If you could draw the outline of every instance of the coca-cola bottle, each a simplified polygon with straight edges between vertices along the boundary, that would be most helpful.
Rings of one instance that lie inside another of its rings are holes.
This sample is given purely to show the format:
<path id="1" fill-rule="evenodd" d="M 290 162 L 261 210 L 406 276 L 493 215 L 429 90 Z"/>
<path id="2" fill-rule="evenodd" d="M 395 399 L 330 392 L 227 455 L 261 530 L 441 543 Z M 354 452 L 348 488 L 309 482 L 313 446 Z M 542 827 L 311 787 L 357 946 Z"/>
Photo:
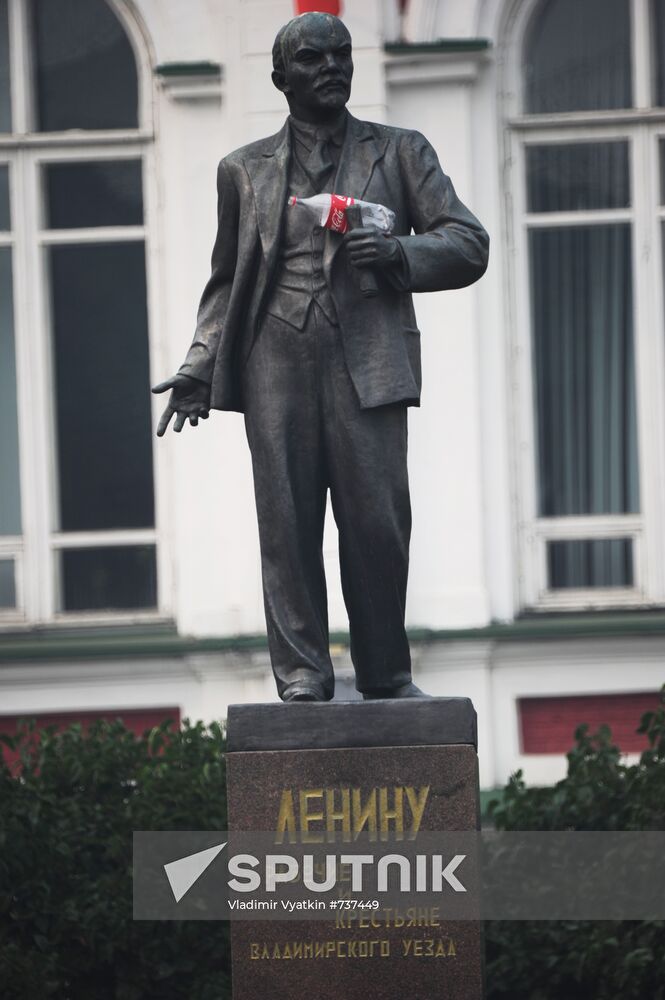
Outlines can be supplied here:
<path id="1" fill-rule="evenodd" d="M 288 201 L 289 206 L 293 206 L 306 210 L 315 224 L 342 234 L 349 229 L 346 211 L 350 206 L 354 206 L 360 210 L 363 226 L 373 227 L 389 234 L 394 227 L 395 215 L 393 211 L 380 204 L 367 202 L 348 196 L 325 193 L 305 198 L 291 196 Z"/>
<path id="2" fill-rule="evenodd" d="M 291 196 L 288 201 L 289 206 L 307 211 L 315 224 L 341 234 L 360 227 L 373 227 L 387 234 L 392 231 L 395 221 L 395 213 L 381 204 L 366 202 L 342 195 L 324 193 L 305 198 Z M 371 268 L 363 267 L 356 270 L 356 281 L 363 296 L 368 298 L 376 296 L 379 290 L 376 278 Z"/>

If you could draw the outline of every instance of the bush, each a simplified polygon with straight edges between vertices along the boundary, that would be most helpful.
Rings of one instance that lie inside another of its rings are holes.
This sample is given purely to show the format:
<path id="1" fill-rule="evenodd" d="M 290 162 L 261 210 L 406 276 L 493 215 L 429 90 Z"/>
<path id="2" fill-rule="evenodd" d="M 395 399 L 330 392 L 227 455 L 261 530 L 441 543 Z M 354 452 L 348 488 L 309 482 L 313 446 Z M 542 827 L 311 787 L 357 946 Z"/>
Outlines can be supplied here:
<path id="1" fill-rule="evenodd" d="M 141 922 L 132 920 L 132 831 L 137 830 L 226 830 L 226 808 L 223 730 L 218 726 L 186 725 L 180 730 L 171 730 L 168 723 L 137 737 L 119 722 L 100 721 L 84 732 L 78 725 L 58 734 L 52 729 L 38 733 L 25 725 L 14 740 L 4 740 L 20 753 L 20 772 L 16 778 L 5 764 L 0 765 L 0 976 L 3 1000 L 33 1000 L 51 997 L 63 1000 L 225 1000 L 230 997 L 230 961 L 227 925 L 217 922 Z"/>
<path id="2" fill-rule="evenodd" d="M 165 724 L 137 738 L 119 722 L 96 722 L 85 734 L 79 725 L 59 733 L 24 726 L 15 740 L 4 740 L 21 753 L 19 776 L 0 762 L 0 978 L 4 1000 L 230 1000 L 230 954 L 227 923 L 215 922 L 141 922 L 132 920 L 131 845 L 133 830 L 226 830 L 224 737 L 220 726 L 185 725 L 174 731 Z M 486 925 L 488 1000 L 665 1000 L 665 924 L 661 922 L 605 923 L 577 922 L 493 922 Z M 636 765 L 626 765 L 606 728 L 591 736 L 585 726 L 577 731 L 566 778 L 551 788 L 527 788 L 520 772 L 510 780 L 501 799 L 489 808 L 500 830 L 665 830 L 665 688 L 660 709 L 644 716 L 640 730 L 648 735 L 649 746 Z"/>
<path id="3" fill-rule="evenodd" d="M 486 925 L 488 1000 L 644 1000 L 665 1000 L 665 922 L 491 922 Z M 584 725 L 575 734 L 576 745 L 568 755 L 567 777 L 550 788 L 527 788 L 520 771 L 510 779 L 501 799 L 488 808 L 497 829 L 519 831 L 614 831 L 665 830 L 665 687 L 658 710 L 644 715 L 638 731 L 647 734 L 649 745 L 635 765 L 627 765 L 611 741 L 611 732 L 605 726 L 592 736 Z"/>

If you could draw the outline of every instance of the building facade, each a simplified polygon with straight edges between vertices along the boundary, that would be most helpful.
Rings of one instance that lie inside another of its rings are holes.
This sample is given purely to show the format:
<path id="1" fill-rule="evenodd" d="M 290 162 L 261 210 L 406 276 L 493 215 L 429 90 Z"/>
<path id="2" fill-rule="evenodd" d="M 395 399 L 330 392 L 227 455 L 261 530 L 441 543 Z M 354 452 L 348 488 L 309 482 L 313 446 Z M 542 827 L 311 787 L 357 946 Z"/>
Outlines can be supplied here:
<path id="1" fill-rule="evenodd" d="M 401 25 L 394 0 L 347 0 L 343 16 L 353 36 L 355 72 L 351 109 L 356 116 L 420 130 L 431 140 L 460 195 L 491 232 L 491 265 L 481 282 L 466 290 L 417 296 L 424 379 L 422 408 L 410 412 L 410 463 L 414 524 L 408 609 L 416 681 L 434 695 L 471 695 L 479 715 L 481 786 L 494 788 L 520 766 L 531 783 L 560 778 L 576 723 L 610 721 L 627 753 L 640 749 L 632 731 L 665 679 L 665 375 L 662 235 L 665 218 L 665 18 L 658 0 L 413 0 Z M 286 0 L 0 0 L 0 727 L 23 715 L 84 719 L 100 713 L 144 721 L 166 716 L 223 718 L 230 702 L 275 698 L 266 648 L 251 472 L 241 415 L 225 413 L 157 442 L 154 431 L 163 400 L 150 400 L 148 386 L 176 371 L 189 344 L 215 232 L 215 172 L 219 157 L 282 126 L 287 106 L 269 78 L 274 33 L 294 12 Z M 339 697 L 354 693 L 332 519 L 324 543 Z"/>

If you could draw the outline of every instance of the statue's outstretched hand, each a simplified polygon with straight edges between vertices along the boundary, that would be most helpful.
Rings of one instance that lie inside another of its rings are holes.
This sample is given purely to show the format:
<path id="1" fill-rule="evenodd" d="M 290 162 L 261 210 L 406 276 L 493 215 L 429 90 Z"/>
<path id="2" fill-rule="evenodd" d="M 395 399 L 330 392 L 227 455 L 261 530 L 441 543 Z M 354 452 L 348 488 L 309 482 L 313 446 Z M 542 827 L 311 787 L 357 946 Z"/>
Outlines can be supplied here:
<path id="1" fill-rule="evenodd" d="M 188 419 L 192 426 L 197 426 L 199 418 L 207 419 L 209 415 L 210 403 L 210 386 L 198 379 L 179 373 L 153 387 L 151 392 L 159 394 L 171 389 L 171 396 L 158 424 L 157 436 L 163 436 L 174 414 L 176 418 L 173 426 L 174 432 L 180 432 Z"/>

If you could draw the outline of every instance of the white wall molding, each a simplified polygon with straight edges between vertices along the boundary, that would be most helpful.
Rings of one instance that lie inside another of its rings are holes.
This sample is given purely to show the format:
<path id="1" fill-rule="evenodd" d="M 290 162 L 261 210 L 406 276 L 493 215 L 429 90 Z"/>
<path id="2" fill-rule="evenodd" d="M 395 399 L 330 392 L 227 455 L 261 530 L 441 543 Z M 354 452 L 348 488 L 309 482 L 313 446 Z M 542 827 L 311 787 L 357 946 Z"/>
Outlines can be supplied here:
<path id="1" fill-rule="evenodd" d="M 222 99 L 223 68 L 213 63 L 195 64 L 171 65 L 167 64 L 156 69 L 156 73 L 159 87 L 171 100 L 192 102 L 209 101 L 220 103 Z"/>
<path id="2" fill-rule="evenodd" d="M 450 84 L 472 84 L 476 82 L 483 67 L 489 60 L 492 51 L 486 49 L 475 51 L 467 51 L 455 52 L 434 50 L 430 52 L 398 53 L 391 53 L 386 57 L 385 66 L 386 82 L 388 86 L 426 85 L 439 83 Z"/>

